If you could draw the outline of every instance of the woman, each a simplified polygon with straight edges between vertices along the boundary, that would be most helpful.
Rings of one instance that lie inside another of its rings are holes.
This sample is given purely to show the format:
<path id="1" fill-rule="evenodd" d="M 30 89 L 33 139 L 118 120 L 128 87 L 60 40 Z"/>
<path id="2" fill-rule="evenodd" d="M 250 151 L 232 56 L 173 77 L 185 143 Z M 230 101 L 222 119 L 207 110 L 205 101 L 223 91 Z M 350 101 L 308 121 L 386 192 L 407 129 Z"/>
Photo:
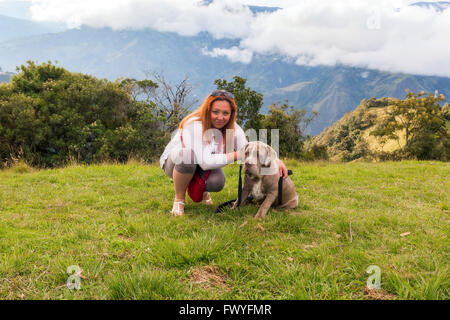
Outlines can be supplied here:
<path id="1" fill-rule="evenodd" d="M 207 97 L 199 108 L 184 118 L 179 125 L 179 129 L 165 149 L 160 158 L 160 164 L 166 175 L 173 179 L 175 192 L 175 197 L 171 213 L 177 216 L 184 215 L 185 195 L 191 181 L 196 173 L 206 178 L 206 184 L 201 202 L 208 205 L 214 204 L 208 192 L 218 192 L 224 187 L 225 177 L 222 167 L 238 159 L 238 152 L 232 150 L 239 150 L 248 142 L 241 127 L 235 122 L 237 109 L 233 95 L 225 90 L 215 90 Z M 287 177 L 287 169 L 280 159 L 280 173 Z M 210 175 L 203 175 L 206 171 Z"/>

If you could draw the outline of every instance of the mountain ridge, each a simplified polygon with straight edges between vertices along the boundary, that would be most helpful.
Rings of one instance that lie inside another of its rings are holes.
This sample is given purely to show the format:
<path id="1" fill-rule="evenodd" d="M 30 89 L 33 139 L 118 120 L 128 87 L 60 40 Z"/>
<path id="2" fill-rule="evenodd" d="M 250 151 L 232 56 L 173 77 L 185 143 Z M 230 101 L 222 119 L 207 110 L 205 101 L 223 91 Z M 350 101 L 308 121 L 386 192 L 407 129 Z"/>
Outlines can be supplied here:
<path id="1" fill-rule="evenodd" d="M 269 104 L 288 99 L 289 104 L 309 110 L 317 110 L 320 114 L 318 120 L 312 124 L 308 133 L 317 134 L 338 120 L 347 112 L 356 108 L 362 99 L 387 97 L 404 98 L 406 88 L 416 92 L 424 91 L 432 92 L 436 90 L 448 97 L 450 93 L 450 78 L 431 76 L 424 76 L 385 72 L 341 65 L 312 67 L 297 65 L 285 57 L 274 55 L 263 55 L 255 54 L 250 64 L 232 62 L 226 58 L 205 56 L 202 52 L 214 48 L 229 48 L 239 45 L 239 39 L 215 39 L 205 31 L 193 37 L 184 37 L 174 33 L 151 30 L 127 30 L 115 31 L 109 28 L 96 29 L 84 26 L 77 29 L 72 29 L 62 32 L 36 35 L 0 42 L 0 68 L 11 71 L 28 60 L 41 62 L 57 60 L 59 65 L 71 71 L 90 74 L 100 78 L 106 78 L 113 80 L 119 77 L 145 78 L 147 73 L 154 71 L 162 73 L 168 81 L 173 83 L 182 80 L 187 75 L 194 88 L 193 93 L 198 100 L 202 100 L 207 93 L 214 89 L 214 80 L 220 78 L 230 80 L 236 75 L 247 79 L 247 85 L 264 95 L 264 106 L 261 112 L 267 112 Z"/>
<path id="2" fill-rule="evenodd" d="M 435 2 L 417 2 L 410 5 L 413 6 L 418 6 L 423 8 L 432 9 L 437 10 L 435 11 L 441 12 L 449 8 L 450 8 L 450 2 L 446 1 L 439 1 Z"/>
<path id="3" fill-rule="evenodd" d="M 0 33 L 0 42 L 17 39 L 24 38 L 31 36 L 40 35 L 50 33 L 55 33 L 64 31 L 66 29 L 60 24 L 54 23 L 34 22 L 29 20 L 16 18 L 0 14 L 0 30 L 3 30 Z"/>

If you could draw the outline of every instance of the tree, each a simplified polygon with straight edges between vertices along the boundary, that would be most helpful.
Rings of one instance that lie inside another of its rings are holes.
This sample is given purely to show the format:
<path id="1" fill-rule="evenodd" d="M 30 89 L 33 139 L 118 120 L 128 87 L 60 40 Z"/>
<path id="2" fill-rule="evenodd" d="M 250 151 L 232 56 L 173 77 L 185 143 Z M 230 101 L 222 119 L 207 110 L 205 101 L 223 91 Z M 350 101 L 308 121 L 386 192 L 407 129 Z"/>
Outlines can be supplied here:
<path id="1" fill-rule="evenodd" d="M 261 123 L 261 129 L 268 129 L 268 142 L 271 142 L 271 129 L 279 129 L 279 153 L 285 157 L 302 158 L 304 142 L 306 138 L 305 131 L 310 123 L 319 115 L 315 110 L 309 117 L 305 109 L 297 109 L 289 105 L 287 101 L 280 106 L 278 103 L 272 104 L 269 108 L 269 114 L 262 116 Z"/>
<path id="2" fill-rule="evenodd" d="M 151 76 L 156 81 L 154 82 L 157 86 L 152 93 L 152 98 L 155 103 L 157 110 L 157 115 L 163 117 L 164 121 L 164 130 L 170 133 L 177 129 L 179 124 L 184 117 L 189 114 L 191 107 L 199 101 L 190 96 L 192 92 L 192 86 L 189 82 L 189 78 L 185 77 L 182 81 L 173 85 L 168 82 L 164 77 L 164 76 L 156 72 L 146 74 Z"/>
<path id="3" fill-rule="evenodd" d="M 423 92 L 418 94 L 408 91 L 405 100 L 398 100 L 391 108 L 388 112 L 388 116 L 385 122 L 381 124 L 378 128 L 370 134 L 382 138 L 386 138 L 399 140 L 399 132 L 405 133 L 405 144 L 403 151 L 409 156 L 421 159 L 446 159 L 449 152 L 449 135 L 446 129 L 446 123 L 443 110 L 438 102 L 446 100 L 443 95 L 437 96 Z"/>
<path id="4" fill-rule="evenodd" d="M 132 79 L 113 82 L 78 73 L 72 73 L 49 62 L 38 65 L 34 61 L 20 67 L 10 83 L 0 84 L 0 164 L 20 154 L 24 160 L 34 165 L 49 167 L 62 165 L 72 158 L 88 163 L 106 160 L 126 161 L 130 156 L 153 160 L 162 152 L 166 136 L 161 127 L 161 117 L 158 117 L 154 103 L 148 100 L 149 93 L 154 84 L 146 80 L 138 81 Z"/>
<path id="5" fill-rule="evenodd" d="M 141 80 L 137 80 L 133 78 L 124 78 L 126 79 L 119 78 L 117 80 L 122 88 L 128 92 L 133 100 L 134 101 L 143 101 L 147 103 L 152 103 L 152 98 L 155 94 L 156 89 L 158 88 L 158 84 L 148 79 Z"/>
<path id="6" fill-rule="evenodd" d="M 236 120 L 239 125 L 245 130 L 251 128 L 255 129 L 260 128 L 260 122 L 262 118 L 260 114 L 260 110 L 263 104 L 263 95 L 245 86 L 247 80 L 238 76 L 234 76 L 232 82 L 227 82 L 226 80 L 220 79 L 215 80 L 214 83 L 218 89 L 225 90 L 233 94 L 238 110 Z"/>
<path id="7" fill-rule="evenodd" d="M 446 103 L 442 109 L 442 112 L 444 117 L 446 121 L 450 121 L 450 104 L 448 103 Z"/>

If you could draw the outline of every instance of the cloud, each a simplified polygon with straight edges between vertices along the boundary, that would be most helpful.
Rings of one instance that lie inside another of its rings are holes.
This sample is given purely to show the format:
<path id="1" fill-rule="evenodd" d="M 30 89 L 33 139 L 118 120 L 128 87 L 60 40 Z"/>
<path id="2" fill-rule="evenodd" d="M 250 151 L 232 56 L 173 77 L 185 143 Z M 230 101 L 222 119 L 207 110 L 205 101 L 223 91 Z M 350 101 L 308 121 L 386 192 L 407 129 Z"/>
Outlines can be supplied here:
<path id="1" fill-rule="evenodd" d="M 215 48 L 212 50 L 208 50 L 205 48 L 203 48 L 202 53 L 205 55 L 213 57 L 226 56 L 230 61 L 235 62 L 239 62 L 247 64 L 251 62 L 253 55 L 254 54 L 250 51 L 245 49 L 241 49 L 235 46 L 229 49 L 219 48 Z"/>
<path id="2" fill-rule="evenodd" d="M 91 0 L 29 0 L 33 3 L 30 9 L 34 20 L 39 21 L 54 21 L 67 23 L 69 27 L 78 27 L 82 25 L 87 25 L 93 27 L 110 27 L 114 29 L 134 29 L 151 28 L 159 31 L 174 32 L 186 36 L 192 36 L 204 31 L 209 32 L 217 38 L 243 38 L 249 31 L 248 21 L 253 17 L 251 11 L 237 0 L 225 0 L 215 1 L 209 5 L 203 5 L 200 0 Z"/>
<path id="3" fill-rule="evenodd" d="M 286 9 L 277 11 L 270 15 L 255 17 L 251 27 L 251 32 L 240 44 L 241 49 L 261 53 L 277 53 L 295 58 L 298 64 L 314 65 L 333 65 L 337 63 L 355 66 L 360 66 L 389 71 L 450 76 L 450 9 L 440 12 L 413 6 L 399 6 L 398 2 L 389 3 L 378 1 L 335 0 L 333 1 L 324 0 L 320 1 L 303 1 Z"/>
<path id="4" fill-rule="evenodd" d="M 65 22 L 71 27 L 78 27 L 83 24 L 95 27 L 110 27 L 114 29 L 134 29 L 151 28 L 160 31 L 170 31 L 186 36 L 191 36 L 203 31 L 207 31 L 216 38 L 236 38 L 241 40 L 239 46 L 230 48 L 204 48 L 203 54 L 215 57 L 224 56 L 234 62 L 250 63 L 254 53 L 263 54 L 277 54 L 291 58 L 299 64 L 315 66 L 342 64 L 396 72 L 433 75 L 450 76 L 450 8 L 440 12 L 431 9 L 408 5 L 414 1 L 360 0 L 286 0 L 278 2 L 283 9 L 270 13 L 262 13 L 255 15 L 238 0 L 217 0 L 208 5 L 202 4 L 201 0 L 95 0 L 32 0 L 31 10 L 34 20 Z M 250 4 L 258 4 L 256 0 Z"/>

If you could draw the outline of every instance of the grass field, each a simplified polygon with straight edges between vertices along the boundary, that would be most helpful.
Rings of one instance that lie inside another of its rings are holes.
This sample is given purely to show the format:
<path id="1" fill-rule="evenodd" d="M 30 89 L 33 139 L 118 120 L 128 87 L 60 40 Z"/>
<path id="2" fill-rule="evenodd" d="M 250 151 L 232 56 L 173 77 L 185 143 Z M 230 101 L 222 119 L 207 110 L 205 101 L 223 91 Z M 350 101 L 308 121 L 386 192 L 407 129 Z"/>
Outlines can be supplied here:
<path id="1" fill-rule="evenodd" d="M 124 165 L 74 166 L 51 170 L 33 170 L 21 165 L 0 172 L 0 298 L 7 299 L 450 299 L 449 249 L 450 163 L 413 161 L 376 163 L 301 163 L 286 160 L 286 165 L 295 172 L 292 177 L 300 198 L 300 207 L 288 212 L 271 210 L 262 222 L 252 219 L 257 210 L 254 205 L 216 215 L 213 208 L 187 200 L 185 217 L 169 216 L 173 198 L 173 185 L 158 166 L 135 163 Z M 223 191 L 211 195 L 216 204 L 235 198 L 239 167 L 231 165 L 225 168 L 227 182 Z M 369 274 L 365 272 L 371 264 L 381 269 L 381 290 L 365 290 Z M 74 265 L 81 269 L 81 290 L 69 290 L 66 284 L 68 277 L 67 268 Z"/>

